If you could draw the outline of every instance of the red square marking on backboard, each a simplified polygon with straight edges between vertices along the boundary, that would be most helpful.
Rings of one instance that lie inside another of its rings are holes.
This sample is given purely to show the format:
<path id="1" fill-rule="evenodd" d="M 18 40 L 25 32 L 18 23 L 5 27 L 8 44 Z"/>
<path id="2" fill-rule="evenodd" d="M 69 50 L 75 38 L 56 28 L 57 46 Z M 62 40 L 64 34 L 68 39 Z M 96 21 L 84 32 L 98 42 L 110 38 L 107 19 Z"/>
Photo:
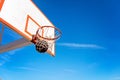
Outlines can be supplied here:
<path id="1" fill-rule="evenodd" d="M 1 11 L 4 1 L 5 0 L 0 0 L 0 11 Z"/>
<path id="2" fill-rule="evenodd" d="M 30 18 L 37 26 L 38 24 L 38 27 L 41 27 L 33 18 L 28 15 L 27 14 L 26 26 L 25 27 L 25 31 L 28 35 L 32 36 L 34 34 L 31 34 L 28 30 L 28 26 Z"/>

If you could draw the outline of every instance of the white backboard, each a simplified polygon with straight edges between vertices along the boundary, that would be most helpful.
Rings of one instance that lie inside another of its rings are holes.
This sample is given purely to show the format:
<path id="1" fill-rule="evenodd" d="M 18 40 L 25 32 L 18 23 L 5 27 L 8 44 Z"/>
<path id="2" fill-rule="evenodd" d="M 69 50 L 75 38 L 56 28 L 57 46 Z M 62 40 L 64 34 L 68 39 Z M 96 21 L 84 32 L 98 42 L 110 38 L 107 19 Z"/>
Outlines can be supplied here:
<path id="1" fill-rule="evenodd" d="M 33 0 L 0 0 L 0 21 L 9 27 L 13 30 L 15 31 L 21 35 L 25 38 L 29 40 L 32 40 L 32 35 L 36 34 L 37 29 L 42 26 L 54 26 L 46 17 L 40 10 L 40 9 L 36 7 L 36 5 L 31 1 Z M 49 45 L 48 53 L 51 53 L 49 54 L 54 55 L 55 53 L 55 43 L 51 45 L 50 43 L 52 42 L 49 42 L 50 46 Z M 43 36 L 49 36 L 54 37 L 54 30 L 49 30 L 49 33 L 45 34 L 44 32 L 45 35 Z"/>

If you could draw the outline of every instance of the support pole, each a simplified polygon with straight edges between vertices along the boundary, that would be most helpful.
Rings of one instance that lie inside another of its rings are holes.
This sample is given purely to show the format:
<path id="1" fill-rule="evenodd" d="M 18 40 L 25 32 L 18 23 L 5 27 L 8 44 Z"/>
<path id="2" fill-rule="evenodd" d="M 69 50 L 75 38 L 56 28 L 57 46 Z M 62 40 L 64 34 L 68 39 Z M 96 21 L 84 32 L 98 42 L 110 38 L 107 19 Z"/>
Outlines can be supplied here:
<path id="1" fill-rule="evenodd" d="M 6 25 L 2 24 L 2 28 L 0 32 L 0 45 L 2 42 L 2 37 L 4 32 L 4 28 L 5 26 Z"/>

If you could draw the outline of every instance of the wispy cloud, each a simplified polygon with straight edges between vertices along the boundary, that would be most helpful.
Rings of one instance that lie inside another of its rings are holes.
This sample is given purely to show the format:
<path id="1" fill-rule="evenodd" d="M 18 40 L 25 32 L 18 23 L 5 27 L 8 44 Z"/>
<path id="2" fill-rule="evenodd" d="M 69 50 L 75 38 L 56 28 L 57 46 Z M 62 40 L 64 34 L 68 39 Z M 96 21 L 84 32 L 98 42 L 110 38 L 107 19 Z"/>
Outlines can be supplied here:
<path id="1" fill-rule="evenodd" d="M 35 68 L 27 67 L 17 67 L 17 69 L 30 71 L 34 71 L 37 72 L 35 71 L 40 72 L 40 70 Z"/>
<path id="2" fill-rule="evenodd" d="M 73 73 L 78 72 L 76 70 L 72 69 L 64 69 L 64 72 Z"/>
<path id="3" fill-rule="evenodd" d="M 15 50 L 9 51 L 7 53 L 0 55 L 0 66 L 3 66 L 5 63 L 10 62 L 11 59 L 13 55 L 14 55 L 19 51 L 23 49 L 24 48 L 20 48 Z"/>
<path id="4" fill-rule="evenodd" d="M 4 55 L 0 55 L 0 66 L 4 65 L 5 63 L 10 61 L 10 56 L 7 54 L 2 54 Z"/>
<path id="5" fill-rule="evenodd" d="M 4 65 L 6 61 L 1 61 L 0 64 L 0 66 Z"/>
<path id="6" fill-rule="evenodd" d="M 113 78 L 111 79 L 113 80 L 120 80 L 120 77 L 115 77 Z"/>
<path id="7" fill-rule="evenodd" d="M 0 57 L 0 58 L 4 60 L 5 61 L 9 61 L 10 60 L 10 56 L 6 54 L 1 56 Z"/>
<path id="8" fill-rule="evenodd" d="M 79 48 L 85 48 L 98 49 L 106 49 L 104 47 L 94 44 L 86 44 L 74 43 L 58 43 L 57 45 L 66 47 Z"/>
<path id="9" fill-rule="evenodd" d="M 17 48 L 19 49 L 15 49 L 8 52 L 9 55 L 13 55 L 17 53 L 19 51 L 21 51 L 25 48 Z"/>

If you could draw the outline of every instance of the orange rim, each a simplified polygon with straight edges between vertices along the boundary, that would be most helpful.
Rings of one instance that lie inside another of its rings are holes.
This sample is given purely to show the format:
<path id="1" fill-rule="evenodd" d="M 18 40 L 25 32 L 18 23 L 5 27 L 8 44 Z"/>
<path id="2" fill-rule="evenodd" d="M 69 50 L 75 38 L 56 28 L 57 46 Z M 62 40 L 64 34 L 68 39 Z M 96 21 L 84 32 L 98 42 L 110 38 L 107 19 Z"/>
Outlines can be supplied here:
<path id="1" fill-rule="evenodd" d="M 42 26 L 41 28 L 40 26 L 36 32 L 36 37 L 39 37 L 46 40 L 57 40 L 59 37 L 60 39 L 60 37 L 62 33 L 58 28 L 51 26 Z M 55 33 L 56 32 L 59 34 L 54 33 L 56 34 L 54 34 L 54 38 L 45 37 L 43 36 L 44 32 L 44 28 L 53 28 Z M 38 33 L 40 29 L 41 31 L 42 29 L 42 34 L 41 35 Z"/>

